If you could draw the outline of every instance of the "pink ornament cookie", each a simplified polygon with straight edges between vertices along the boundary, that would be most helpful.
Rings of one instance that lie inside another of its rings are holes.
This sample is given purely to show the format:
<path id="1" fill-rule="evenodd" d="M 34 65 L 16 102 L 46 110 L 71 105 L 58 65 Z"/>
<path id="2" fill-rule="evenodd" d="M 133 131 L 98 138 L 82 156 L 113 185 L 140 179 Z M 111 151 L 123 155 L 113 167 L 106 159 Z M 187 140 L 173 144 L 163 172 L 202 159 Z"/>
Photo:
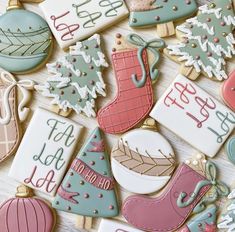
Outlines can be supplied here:
<path id="1" fill-rule="evenodd" d="M 16 197 L 10 199 L 3 203 L 0 207 L 0 231 L 3 232 L 52 232 L 55 222 L 54 214 L 49 205 L 40 199 L 36 198 L 32 198 L 32 194 L 29 188 L 22 186 L 18 187 Z"/>
<path id="2" fill-rule="evenodd" d="M 224 83 L 222 87 L 222 96 L 225 103 L 234 111 L 235 111 L 235 71 L 233 71 L 229 76 L 229 77 Z"/>

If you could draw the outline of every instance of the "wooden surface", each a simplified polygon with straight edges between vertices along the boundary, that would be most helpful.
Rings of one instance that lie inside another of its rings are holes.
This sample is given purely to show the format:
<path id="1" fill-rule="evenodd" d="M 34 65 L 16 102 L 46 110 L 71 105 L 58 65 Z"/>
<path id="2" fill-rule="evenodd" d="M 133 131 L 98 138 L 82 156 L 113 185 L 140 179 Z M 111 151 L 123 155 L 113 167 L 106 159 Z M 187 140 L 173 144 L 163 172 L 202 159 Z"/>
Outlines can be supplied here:
<path id="1" fill-rule="evenodd" d="M 179 65 L 165 57 L 162 57 L 159 67 L 161 74 L 159 81 L 155 84 L 154 89 L 155 99 L 157 100 L 172 81 L 178 73 Z M 8 177 L 8 172 L 13 159 L 13 156 L 0 165 L 0 202 L 2 202 L 15 194 L 15 190 L 17 186 L 16 182 Z M 159 125 L 159 131 L 170 141 L 174 148 L 179 162 L 189 157 L 197 152 L 197 151 L 174 134 Z M 116 33 L 120 33 L 124 35 L 129 34 L 132 30 L 128 25 L 128 21 L 127 19 L 102 33 L 105 42 L 104 47 L 110 63 L 110 56 L 114 39 Z M 214 160 L 220 170 L 220 176 L 227 184 L 231 184 L 235 179 L 234 174 L 235 168 L 228 160 L 223 147 Z M 55 230 L 61 232 L 73 232 L 78 231 L 75 227 L 76 219 L 76 215 L 74 215 L 62 212 L 57 212 L 57 222 Z M 104 79 L 107 84 L 107 90 L 108 96 L 105 98 L 100 97 L 98 101 L 98 108 L 104 105 L 108 102 L 115 96 L 116 90 L 115 76 L 114 75 L 111 67 L 104 73 Z M 221 101 L 220 93 L 221 83 L 214 82 L 203 77 L 200 77 L 197 84 Z M 73 114 L 71 118 L 82 125 L 87 128 L 78 146 L 78 149 L 86 138 L 90 130 L 94 129 L 97 125 L 96 119 L 91 119 Z M 48 76 L 46 68 L 44 68 L 33 74 L 22 76 L 17 76 L 17 78 L 29 78 L 40 83 L 44 81 Z M 35 93 L 32 105 L 33 110 L 38 106 L 40 106 L 49 109 L 49 100 Z M 147 38 L 153 38 L 157 36 L 155 28 L 146 29 L 136 30 L 136 32 Z M 110 135 L 106 135 L 106 140 L 109 152 L 111 150 L 112 146 L 117 139 L 117 136 Z M 60 50 L 56 44 L 55 45 L 54 53 L 49 62 L 55 61 L 59 56 L 63 55 L 64 52 Z M 27 4 L 25 7 L 42 15 L 42 13 L 36 4 Z M 7 0 L 0 0 L 0 12 L 4 14 L 7 4 Z M 122 189 L 118 189 L 118 191 L 120 202 L 129 194 Z M 234 60 L 230 61 L 228 67 L 228 73 L 235 68 Z M 93 232 L 97 231 L 99 220 L 95 220 Z M 50 200 L 47 196 L 37 193 L 37 195 Z M 173 41 L 176 39 L 172 38 L 165 41 L 168 43 Z M 207 0 L 202 0 L 197 2 L 201 4 Z M 28 125 L 25 123 L 24 128 Z"/>

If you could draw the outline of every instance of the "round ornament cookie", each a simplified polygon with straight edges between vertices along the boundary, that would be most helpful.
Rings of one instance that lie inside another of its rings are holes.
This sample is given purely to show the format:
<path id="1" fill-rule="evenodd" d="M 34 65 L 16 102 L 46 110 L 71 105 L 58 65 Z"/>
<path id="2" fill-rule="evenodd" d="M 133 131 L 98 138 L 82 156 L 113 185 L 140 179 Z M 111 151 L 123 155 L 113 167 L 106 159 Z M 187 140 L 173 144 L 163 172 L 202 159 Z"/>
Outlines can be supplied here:
<path id="1" fill-rule="evenodd" d="M 32 198 L 33 194 L 29 188 L 21 184 L 17 189 L 16 197 L 10 199 L 3 203 L 0 207 L 0 232 L 24 232 L 28 231 L 33 232 L 39 231 L 48 232 L 52 232 L 55 222 L 53 211 L 50 208 L 47 203 L 37 198 Z"/>
<path id="2" fill-rule="evenodd" d="M 52 36 L 49 28 L 45 20 L 40 16 L 34 13 L 27 10 L 23 9 L 21 3 L 17 0 L 10 0 L 8 8 L 6 13 L 0 16 L 0 67 L 10 72 L 19 74 L 26 73 L 33 71 L 41 67 L 47 60 L 52 50 Z"/>
<path id="3" fill-rule="evenodd" d="M 176 162 L 174 152 L 171 146 L 167 140 L 155 130 L 155 121 L 152 119 L 147 119 L 142 128 L 133 130 L 127 133 L 120 138 L 117 145 L 113 147 L 111 160 L 112 166 L 112 170 L 115 178 L 122 187 L 131 192 L 141 194 L 146 194 L 155 192 L 164 187 L 169 180 L 176 166 Z"/>

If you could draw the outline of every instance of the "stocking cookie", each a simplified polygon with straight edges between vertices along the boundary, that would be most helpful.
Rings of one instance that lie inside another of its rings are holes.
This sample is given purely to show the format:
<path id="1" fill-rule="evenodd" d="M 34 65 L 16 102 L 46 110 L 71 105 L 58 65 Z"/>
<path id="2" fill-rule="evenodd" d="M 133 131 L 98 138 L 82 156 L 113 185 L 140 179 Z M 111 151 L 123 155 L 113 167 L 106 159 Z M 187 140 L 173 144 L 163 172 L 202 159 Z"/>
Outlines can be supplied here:
<path id="1" fill-rule="evenodd" d="M 54 0 L 46 0 L 39 5 L 43 11 L 47 21 L 55 37 L 61 48 L 66 48 L 78 41 L 85 39 L 93 34 L 102 30 L 116 23 L 126 17 L 129 13 L 126 7 L 124 0 L 86 0 L 78 2 L 71 0 L 62 0 L 59 4 L 55 5 Z"/>
<path id="2" fill-rule="evenodd" d="M 6 158 L 15 153 L 16 149 L 17 149 L 21 139 L 21 128 L 20 124 L 26 119 L 30 110 L 26 106 L 29 101 L 31 96 L 29 90 L 32 90 L 34 86 L 34 82 L 30 80 L 22 80 L 18 81 L 9 73 L 4 71 L 0 75 L 0 132 L 1 130 L 0 137 L 0 162 L 4 161 Z M 18 91 L 22 94 L 22 99 L 17 99 L 17 93 Z"/>
<path id="3" fill-rule="evenodd" d="M 47 60 L 52 50 L 52 36 L 49 28 L 45 20 L 40 16 L 32 12 L 23 9 L 21 4 L 19 0 L 9 0 L 9 5 L 6 13 L 0 16 L 0 26 L 1 30 L 0 35 L 0 67 L 10 72 L 15 73 L 26 73 L 34 71 L 42 66 Z"/>
<path id="4" fill-rule="evenodd" d="M 159 71 L 156 67 L 160 57 L 158 49 L 163 48 L 164 44 L 164 40 L 154 39 L 150 41 L 146 41 L 137 34 L 130 34 L 127 38 L 126 46 L 127 43 L 131 44 L 131 48 L 124 48 L 120 46 L 122 42 L 122 36 L 117 33 L 117 48 L 113 49 L 112 59 L 118 87 L 118 92 L 114 100 L 98 112 L 98 121 L 100 126 L 106 133 L 117 134 L 125 132 L 132 128 L 148 115 L 153 105 L 153 99 L 152 82 L 156 81 L 159 75 Z M 154 61 L 148 61 L 148 52 L 152 55 Z"/>
<path id="5" fill-rule="evenodd" d="M 227 106 L 228 105 L 235 113 L 235 71 L 230 74 L 228 79 L 223 83 L 222 90 L 222 95 L 223 99 Z"/>
<path id="6" fill-rule="evenodd" d="M 128 225 L 122 222 L 114 220 L 102 219 L 99 227 L 98 232 L 129 232 L 143 232 Z"/>
<path id="7" fill-rule="evenodd" d="M 97 98 L 97 94 L 104 96 L 106 95 L 105 90 L 105 84 L 102 77 L 102 69 L 108 66 L 101 48 L 101 43 L 100 36 L 97 34 L 82 42 L 78 42 L 75 46 L 70 47 L 70 54 L 61 58 L 56 62 L 47 66 L 50 73 L 54 74 L 54 76 L 48 78 L 45 84 L 36 86 L 36 89 L 44 96 L 52 98 L 52 104 L 56 105 L 65 112 L 71 109 L 75 111 L 77 114 L 84 113 L 87 117 L 96 116 L 95 108 L 95 98 Z"/>
<path id="8" fill-rule="evenodd" d="M 193 0 L 172 0 L 166 1 L 160 0 L 162 1 L 156 0 L 130 0 L 130 16 L 129 25 L 135 28 L 152 26 L 157 25 L 157 32 L 160 37 L 165 37 L 170 36 L 175 34 L 175 30 L 173 22 L 190 16 L 196 12 L 197 8 L 196 2 Z"/>
<path id="9" fill-rule="evenodd" d="M 216 218 L 217 207 L 215 205 L 211 205 L 204 211 L 200 214 L 193 217 L 185 224 L 185 226 L 180 229 L 179 232 L 215 232 L 217 231 Z"/>
<path id="10" fill-rule="evenodd" d="M 168 128 L 184 139 L 186 141 L 203 153 L 211 157 L 214 157 L 233 130 L 235 126 L 235 114 L 229 109 L 211 96 L 191 81 L 179 74 L 157 103 L 150 114 L 154 119 Z"/>
<path id="11" fill-rule="evenodd" d="M 161 232 L 178 230 L 185 222 L 202 198 L 203 203 L 198 204 L 202 210 L 202 204 L 210 203 L 210 198 L 204 198 L 205 194 L 212 188 L 219 192 L 220 189 L 224 189 L 228 190 L 227 186 L 217 180 L 216 171 L 216 167 L 213 163 L 208 161 L 205 165 L 206 175 L 202 175 L 185 163 L 180 164 L 164 192 L 159 196 L 152 198 L 145 196 L 130 196 L 124 201 L 122 212 L 127 221 L 135 227 L 146 231 Z"/>
<path id="12" fill-rule="evenodd" d="M 118 208 L 114 186 L 114 180 L 110 168 L 108 157 L 105 148 L 104 141 L 101 135 L 101 130 L 99 128 L 95 129 L 74 160 L 69 170 L 57 192 L 57 194 L 53 202 L 53 207 L 59 210 L 70 212 L 75 214 L 93 217 L 113 217 L 118 215 Z"/>
<path id="13" fill-rule="evenodd" d="M 32 188 L 53 196 L 58 188 L 71 157 L 77 144 L 82 127 L 74 122 L 70 120 L 47 111 L 40 108 L 38 108 L 35 112 L 25 134 L 17 152 L 9 173 L 9 176 L 22 183 Z"/>
<path id="14" fill-rule="evenodd" d="M 235 25 L 235 19 L 233 5 L 231 0 L 214 0 L 214 2 L 200 7 L 198 16 L 194 18 L 187 20 L 187 22 L 182 25 L 177 27 L 177 30 L 185 34 L 179 38 L 183 41 L 175 45 L 169 45 L 165 52 L 169 57 L 181 63 L 182 64 L 180 73 L 193 80 L 197 78 L 202 73 L 210 78 L 221 81 L 228 78 L 225 69 L 226 61 L 225 59 L 231 58 L 235 54 L 234 43 L 235 45 L 235 40 L 232 32 Z"/>
<path id="15" fill-rule="evenodd" d="M 168 182 L 172 175 L 176 166 L 176 162 L 174 152 L 168 141 L 156 131 L 156 126 L 153 119 L 147 119 L 142 128 L 133 130 L 122 136 L 112 150 L 112 170 L 115 178 L 121 186 L 131 192 L 141 194 L 146 194 L 158 191 L 160 189 Z"/>
<path id="16" fill-rule="evenodd" d="M 22 186 L 18 187 L 17 190 L 16 197 L 10 199 L 3 203 L 0 207 L 0 232 L 14 232 L 33 231 L 37 231 L 52 232 L 55 224 L 55 220 L 54 215 L 49 205 L 42 200 L 34 197 L 30 189 L 22 185 Z"/>

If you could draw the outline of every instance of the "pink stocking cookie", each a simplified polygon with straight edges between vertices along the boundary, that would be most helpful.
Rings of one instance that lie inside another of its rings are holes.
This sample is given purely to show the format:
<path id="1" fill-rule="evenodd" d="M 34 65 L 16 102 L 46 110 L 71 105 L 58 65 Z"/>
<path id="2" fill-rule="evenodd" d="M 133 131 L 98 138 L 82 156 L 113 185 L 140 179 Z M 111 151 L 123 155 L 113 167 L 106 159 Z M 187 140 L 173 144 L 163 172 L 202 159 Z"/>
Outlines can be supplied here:
<path id="1" fill-rule="evenodd" d="M 158 50 L 164 46 L 164 40 L 155 39 L 150 41 L 146 41 L 136 34 L 131 34 L 126 38 L 129 44 L 129 48 L 122 49 L 118 50 L 114 49 L 112 56 L 113 64 L 114 69 L 118 86 L 118 92 L 114 100 L 98 112 L 98 121 L 100 126 L 106 133 L 117 134 L 125 132 L 132 128 L 148 115 L 153 105 L 153 99 L 152 82 L 157 80 L 159 72 L 156 67 L 160 57 Z M 148 56 L 148 51 L 154 56 L 152 65 L 149 65 Z M 122 42 L 120 33 L 117 36 L 117 46 L 127 41 Z"/>
<path id="2" fill-rule="evenodd" d="M 188 164 L 184 163 L 179 166 L 164 192 L 159 196 L 153 198 L 145 196 L 131 196 L 126 199 L 123 205 L 122 213 L 128 222 L 137 228 L 147 231 L 156 232 L 174 231 L 180 228 L 195 209 L 199 213 L 198 209 L 203 210 L 203 206 L 206 202 L 210 202 L 210 197 L 202 198 L 212 187 L 218 193 L 221 188 L 226 190 L 226 195 L 229 192 L 226 185 L 216 180 L 216 168 L 214 164 L 208 161 L 206 164 L 205 175 L 201 175 L 193 166 L 197 166 L 195 159 L 193 162 L 187 161 Z M 196 205 L 200 202 L 200 205 Z"/>

